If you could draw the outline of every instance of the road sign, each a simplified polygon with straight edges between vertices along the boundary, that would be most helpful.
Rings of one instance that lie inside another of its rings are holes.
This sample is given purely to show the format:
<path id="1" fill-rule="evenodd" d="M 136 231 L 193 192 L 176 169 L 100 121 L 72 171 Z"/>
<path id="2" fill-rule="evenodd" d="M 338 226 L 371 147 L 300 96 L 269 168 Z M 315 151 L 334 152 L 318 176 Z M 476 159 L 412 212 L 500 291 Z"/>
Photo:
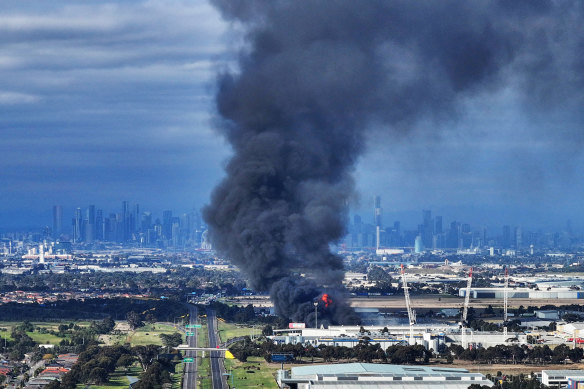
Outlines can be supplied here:
<path id="1" fill-rule="evenodd" d="M 271 357 L 271 361 L 274 362 L 290 362 L 294 360 L 294 355 L 290 353 L 286 353 L 284 354 L 272 354 Z"/>
<path id="2" fill-rule="evenodd" d="M 203 326 L 200 324 L 188 324 L 184 327 L 189 328 L 200 328 Z"/>
<path id="3" fill-rule="evenodd" d="M 195 333 L 193 332 L 186 332 L 186 336 L 195 336 Z"/>
<path id="4" fill-rule="evenodd" d="M 183 361 L 185 363 L 190 363 L 194 362 L 194 358 L 184 358 Z"/>

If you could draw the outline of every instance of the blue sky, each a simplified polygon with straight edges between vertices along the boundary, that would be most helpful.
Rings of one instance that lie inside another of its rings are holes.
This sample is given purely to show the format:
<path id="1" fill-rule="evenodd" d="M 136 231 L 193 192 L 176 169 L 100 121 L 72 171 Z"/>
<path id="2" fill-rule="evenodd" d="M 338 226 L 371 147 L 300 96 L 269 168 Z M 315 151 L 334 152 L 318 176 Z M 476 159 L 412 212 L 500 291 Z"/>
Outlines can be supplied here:
<path id="1" fill-rule="evenodd" d="M 126 198 L 154 209 L 166 208 L 185 210 L 202 205 L 221 173 L 221 164 L 228 152 L 222 140 L 212 131 L 214 80 L 217 69 L 229 63 L 227 28 L 212 7 L 203 1 L 90 2 L 3 1 L 0 7 L 0 68 L 3 76 L 0 80 L 0 130 L 2 134 L 1 152 L 0 195 L 0 224 L 18 224 L 11 215 L 28 215 L 32 221 L 56 203 L 72 207 L 94 204 L 115 211 Z"/>
<path id="2" fill-rule="evenodd" d="M 205 1 L 18 1 L 4 0 L 0 5 L 0 167 L 0 227 L 28 226 L 50 223 L 50 208 L 57 203 L 72 208 L 92 204 L 110 211 L 118 211 L 122 200 L 130 200 L 156 212 L 166 209 L 185 211 L 204 206 L 214 185 L 221 179 L 223 166 L 231 151 L 214 127 L 215 74 L 225 68 L 233 68 L 242 39 L 239 27 L 223 21 L 217 11 Z M 455 220 L 494 225 L 506 223 L 540 227 L 550 223 L 561 227 L 569 217 L 577 228 L 582 217 L 581 130 L 578 101 L 552 108 L 544 113 L 525 102 L 516 90 L 515 78 L 509 74 L 505 86 L 486 90 L 477 95 L 465 97 L 446 121 L 419 121 L 405 136 L 389 138 L 386 133 L 372 128 L 367 134 L 368 149 L 354 170 L 359 196 L 351 206 L 367 216 L 373 196 L 381 193 L 387 221 L 408 215 L 421 220 L 421 210 L 429 208 L 449 221 Z"/>

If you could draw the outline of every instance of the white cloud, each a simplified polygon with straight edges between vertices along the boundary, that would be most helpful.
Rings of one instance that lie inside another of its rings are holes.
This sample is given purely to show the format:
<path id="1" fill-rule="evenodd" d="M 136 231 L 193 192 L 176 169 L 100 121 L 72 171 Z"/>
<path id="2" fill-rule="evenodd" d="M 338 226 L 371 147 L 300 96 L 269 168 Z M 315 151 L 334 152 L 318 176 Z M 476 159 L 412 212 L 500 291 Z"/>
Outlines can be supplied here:
<path id="1" fill-rule="evenodd" d="M 38 102 L 41 98 L 39 96 L 28 94 L 15 92 L 5 91 L 0 91 L 0 104 L 3 105 L 29 104 Z"/>

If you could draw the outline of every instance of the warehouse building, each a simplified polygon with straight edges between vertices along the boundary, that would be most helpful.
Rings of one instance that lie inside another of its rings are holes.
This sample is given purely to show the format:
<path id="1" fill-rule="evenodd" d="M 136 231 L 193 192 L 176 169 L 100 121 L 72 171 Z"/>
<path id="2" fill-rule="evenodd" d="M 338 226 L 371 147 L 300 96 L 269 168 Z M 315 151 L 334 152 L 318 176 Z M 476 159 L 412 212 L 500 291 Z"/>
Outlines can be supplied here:
<path id="1" fill-rule="evenodd" d="M 507 292 L 508 294 L 508 298 L 523 299 L 584 299 L 584 291 L 575 290 L 568 288 L 549 288 L 549 290 L 541 290 L 526 288 L 509 288 Z M 495 288 L 472 288 L 470 292 L 470 298 L 504 299 L 505 288 L 500 287 Z M 459 288 L 459 297 L 465 297 L 466 292 L 466 288 Z"/>
<path id="2" fill-rule="evenodd" d="M 541 382 L 545 385 L 556 388 L 567 387 L 569 379 L 584 380 L 584 370 L 542 370 L 541 378 Z"/>
<path id="3" fill-rule="evenodd" d="M 561 334 L 565 337 L 574 338 L 584 338 L 584 322 L 575 322 L 571 323 L 557 323 L 557 332 Z"/>
<path id="4" fill-rule="evenodd" d="M 363 363 L 349 363 L 343 364 L 317 365 L 294 367 L 289 370 L 278 370 L 278 383 L 280 388 L 301 389 L 352 389 L 365 388 L 420 389 L 466 389 L 473 384 L 492 386 L 492 382 L 479 373 L 471 373 L 464 369 L 417 366 Z"/>

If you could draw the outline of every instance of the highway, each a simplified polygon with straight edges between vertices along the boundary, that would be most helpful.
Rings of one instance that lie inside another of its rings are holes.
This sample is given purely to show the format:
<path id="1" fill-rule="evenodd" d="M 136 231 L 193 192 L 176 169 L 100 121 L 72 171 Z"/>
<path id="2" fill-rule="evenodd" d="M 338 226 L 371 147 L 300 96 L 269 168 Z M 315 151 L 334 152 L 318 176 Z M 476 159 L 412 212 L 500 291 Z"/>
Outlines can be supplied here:
<path id="1" fill-rule="evenodd" d="M 225 371 L 222 353 L 218 351 L 212 351 L 210 354 L 211 368 L 211 372 L 213 389 L 227 389 Z M 209 340 L 209 346 L 214 349 L 218 346 L 217 323 L 215 311 L 211 309 L 207 309 L 207 317 Z"/>
<path id="2" fill-rule="evenodd" d="M 184 362 L 183 389 L 195 389 L 197 380 L 197 358 L 196 351 L 185 351 L 185 358 L 193 358 L 193 362 Z M 186 336 L 186 341 L 189 346 L 196 347 L 198 339 L 197 334 L 197 329 L 193 328 L 186 328 L 186 332 L 189 336 Z M 194 305 L 189 305 L 189 313 L 190 319 L 189 324 L 193 325 L 198 323 L 198 310 Z"/>

